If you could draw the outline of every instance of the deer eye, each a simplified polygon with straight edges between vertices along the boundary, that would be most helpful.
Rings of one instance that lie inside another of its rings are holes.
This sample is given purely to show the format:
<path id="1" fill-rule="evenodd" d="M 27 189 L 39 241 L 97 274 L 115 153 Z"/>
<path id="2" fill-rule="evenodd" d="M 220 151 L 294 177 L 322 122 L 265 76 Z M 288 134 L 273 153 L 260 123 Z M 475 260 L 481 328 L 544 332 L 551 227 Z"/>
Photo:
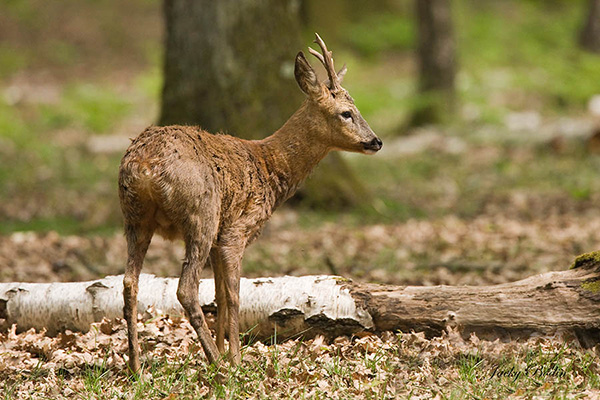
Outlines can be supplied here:
<path id="1" fill-rule="evenodd" d="M 352 115 L 350 111 L 345 111 L 341 113 L 341 116 L 346 119 L 348 119 L 352 118 Z"/>

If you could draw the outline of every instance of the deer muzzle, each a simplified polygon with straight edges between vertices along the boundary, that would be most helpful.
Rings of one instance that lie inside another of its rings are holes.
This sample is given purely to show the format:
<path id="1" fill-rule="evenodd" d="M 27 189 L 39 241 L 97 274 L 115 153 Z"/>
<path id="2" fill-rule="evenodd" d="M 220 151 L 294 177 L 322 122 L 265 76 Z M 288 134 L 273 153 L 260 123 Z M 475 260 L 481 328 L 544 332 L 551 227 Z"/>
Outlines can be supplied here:
<path id="1" fill-rule="evenodd" d="M 373 154 L 380 150 L 382 148 L 383 144 L 381 140 L 377 137 L 375 137 L 370 141 L 366 142 L 362 142 L 363 148 L 365 153 L 369 154 Z"/>

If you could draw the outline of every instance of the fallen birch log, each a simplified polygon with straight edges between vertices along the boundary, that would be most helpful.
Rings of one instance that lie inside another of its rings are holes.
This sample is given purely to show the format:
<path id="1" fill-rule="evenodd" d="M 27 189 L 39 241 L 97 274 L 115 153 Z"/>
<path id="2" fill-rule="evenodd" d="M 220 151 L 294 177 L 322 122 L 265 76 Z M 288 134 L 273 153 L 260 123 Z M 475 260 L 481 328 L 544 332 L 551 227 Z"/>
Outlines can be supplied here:
<path id="1" fill-rule="evenodd" d="M 275 278 L 242 279 L 240 287 L 240 328 L 242 332 L 251 330 L 251 334 L 259 338 L 271 337 L 276 331 L 285 336 L 313 330 L 334 335 L 373 328 L 372 319 L 366 311 L 356 308 L 356 304 L 342 278 L 331 276 L 316 276 L 294 277 L 287 276 Z M 16 324 L 19 331 L 31 328 L 45 329 L 51 334 L 68 329 L 75 331 L 87 331 L 92 323 L 106 319 L 123 318 L 123 276 L 119 275 L 88 282 L 60 283 L 0 283 L 0 319 L 5 319 L 5 325 Z M 161 313 L 180 316 L 185 314 L 176 296 L 178 278 L 159 278 L 149 274 L 142 274 L 140 278 L 138 300 L 138 312 L 142 313 L 151 307 Z M 209 314 L 216 312 L 214 280 L 205 279 L 200 282 L 199 295 L 203 310 Z"/>
<path id="2" fill-rule="evenodd" d="M 550 334 L 558 331 L 574 333 L 586 347 L 600 342 L 600 257 L 596 252 L 578 257 L 572 269 L 542 274 L 512 283 L 490 286 L 411 286 L 407 287 L 357 283 L 335 276 L 318 276 L 241 279 L 240 328 L 258 339 L 268 338 L 275 334 L 280 338 L 302 335 L 324 334 L 328 336 L 347 335 L 366 330 L 373 331 L 395 330 L 410 331 L 424 331 L 429 335 L 437 335 L 449 327 L 459 330 L 466 337 L 473 331 L 481 337 L 506 339 L 539 334 Z M 65 329 L 87 331 L 92 322 L 122 317 L 122 276 L 112 276 L 91 282 L 42 284 L 24 283 L 0 283 L 0 319 L 7 325 L 17 324 L 18 330 L 46 328 L 51 334 Z M 176 297 L 177 279 L 143 274 L 140 280 L 138 311 L 143 312 L 150 307 L 170 315 L 182 315 L 183 311 Z M 207 313 L 216 313 L 213 280 L 202 280 L 199 291 L 201 304 Z"/>

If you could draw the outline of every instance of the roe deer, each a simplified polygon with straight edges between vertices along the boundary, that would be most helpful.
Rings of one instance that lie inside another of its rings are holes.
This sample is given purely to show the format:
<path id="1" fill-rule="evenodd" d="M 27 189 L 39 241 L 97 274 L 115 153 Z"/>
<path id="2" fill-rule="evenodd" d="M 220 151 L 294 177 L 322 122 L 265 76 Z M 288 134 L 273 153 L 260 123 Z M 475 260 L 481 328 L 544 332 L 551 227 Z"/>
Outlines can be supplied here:
<path id="1" fill-rule="evenodd" d="M 340 86 L 346 67 L 336 73 L 331 54 L 317 33 L 315 42 L 321 47 L 322 53 L 309 49 L 325 66 L 329 79 L 322 84 L 302 52 L 298 53 L 295 60 L 295 79 L 307 97 L 301 106 L 279 130 L 263 140 L 249 141 L 222 134 L 214 135 L 192 126 L 149 127 L 133 141 L 121 161 L 119 173 L 119 192 L 128 251 L 128 257 L 124 281 L 124 316 L 127 322 L 129 346 L 129 367 L 134 374 L 140 367 L 137 333 L 137 300 L 139 276 L 147 249 L 155 232 L 168 239 L 183 238 L 186 250 L 177 295 L 209 361 L 215 364 L 225 349 L 224 340 L 227 331 L 229 335 L 229 356 L 232 363 L 240 363 L 239 321 L 239 287 L 242 256 L 247 245 L 255 239 L 275 208 L 288 199 L 316 165 L 332 149 L 372 154 L 381 149 L 382 143 L 363 118 L 346 90 Z M 217 310 L 216 345 L 212 338 L 199 303 L 198 291 L 200 270 L 208 263 L 214 271 Z"/>

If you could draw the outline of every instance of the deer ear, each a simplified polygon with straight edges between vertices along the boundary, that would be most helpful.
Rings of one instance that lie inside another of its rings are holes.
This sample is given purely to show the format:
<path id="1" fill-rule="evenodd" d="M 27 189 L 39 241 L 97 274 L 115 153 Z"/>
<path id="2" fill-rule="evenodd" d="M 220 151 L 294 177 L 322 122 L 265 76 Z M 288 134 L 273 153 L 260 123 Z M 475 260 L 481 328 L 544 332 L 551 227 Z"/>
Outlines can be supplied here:
<path id="1" fill-rule="evenodd" d="M 345 75 L 347 71 L 347 67 L 345 63 L 342 68 L 338 71 L 337 75 L 340 83 L 341 84 Z"/>
<path id="2" fill-rule="evenodd" d="M 302 91 L 309 96 L 315 96 L 321 92 L 317 78 L 317 77 L 313 69 L 305 57 L 301 50 L 297 55 L 295 61 L 295 67 L 294 74 L 297 82 Z"/>

